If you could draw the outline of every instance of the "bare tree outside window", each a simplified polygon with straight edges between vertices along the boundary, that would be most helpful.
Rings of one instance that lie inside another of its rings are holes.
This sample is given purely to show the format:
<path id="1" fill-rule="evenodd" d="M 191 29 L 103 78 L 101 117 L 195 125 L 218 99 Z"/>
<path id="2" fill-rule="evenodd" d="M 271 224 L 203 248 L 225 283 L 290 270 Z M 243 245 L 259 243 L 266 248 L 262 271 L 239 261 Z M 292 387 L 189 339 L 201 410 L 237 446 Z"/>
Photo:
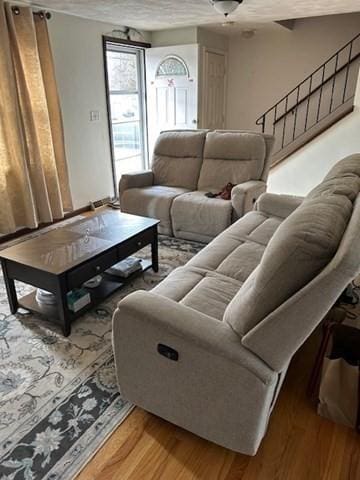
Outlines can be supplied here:
<path id="1" fill-rule="evenodd" d="M 126 54 L 118 52 L 109 52 L 108 57 L 109 81 L 110 87 L 110 91 L 137 91 L 137 67 L 136 56 L 131 54 Z"/>

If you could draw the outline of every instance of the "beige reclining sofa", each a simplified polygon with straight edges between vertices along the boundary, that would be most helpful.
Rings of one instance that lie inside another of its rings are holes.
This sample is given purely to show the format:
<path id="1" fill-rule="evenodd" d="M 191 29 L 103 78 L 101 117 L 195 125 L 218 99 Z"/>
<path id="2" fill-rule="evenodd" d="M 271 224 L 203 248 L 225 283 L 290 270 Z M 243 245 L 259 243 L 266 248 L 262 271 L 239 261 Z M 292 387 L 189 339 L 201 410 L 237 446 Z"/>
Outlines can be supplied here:
<path id="1" fill-rule="evenodd" d="M 228 227 L 234 221 L 253 208 L 254 203 L 261 193 L 265 192 L 270 163 L 270 154 L 273 143 L 273 137 L 259 133 L 232 131 L 183 130 L 162 132 L 155 145 L 151 170 L 139 173 L 122 175 L 119 188 L 120 203 L 122 211 L 129 213 L 160 219 L 159 233 L 186 239 L 208 242 Z M 205 197 L 206 192 L 218 193 L 229 182 L 238 185 L 233 189 L 231 200 L 226 200 Z"/>
<path id="2" fill-rule="evenodd" d="M 254 211 L 248 213 L 222 233 L 184 266 L 175 270 L 151 292 L 139 291 L 131 294 L 119 303 L 113 319 L 113 341 L 118 381 L 122 395 L 135 404 L 207 439 L 236 451 L 251 455 L 255 454 L 264 435 L 291 358 L 319 323 L 351 280 L 360 272 L 360 153 L 342 160 L 332 168 L 324 180 L 304 198 L 265 193 L 259 198 Z"/>

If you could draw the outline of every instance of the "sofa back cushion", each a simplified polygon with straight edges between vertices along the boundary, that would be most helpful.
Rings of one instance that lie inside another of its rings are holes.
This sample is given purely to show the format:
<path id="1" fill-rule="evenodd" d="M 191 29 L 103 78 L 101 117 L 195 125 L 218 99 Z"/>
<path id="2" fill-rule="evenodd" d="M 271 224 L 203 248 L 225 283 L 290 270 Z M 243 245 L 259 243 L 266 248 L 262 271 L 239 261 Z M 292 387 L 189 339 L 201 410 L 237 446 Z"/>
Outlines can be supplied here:
<path id="1" fill-rule="evenodd" d="M 228 183 L 238 184 L 251 180 L 257 180 L 261 179 L 264 169 L 267 150 L 265 140 L 263 135 L 258 133 L 226 131 L 214 131 L 208 133 L 206 137 L 204 151 L 204 158 L 201 169 L 198 185 L 198 190 L 220 190 Z"/>
<path id="2" fill-rule="evenodd" d="M 343 159 L 335 164 L 325 177 L 323 181 L 318 185 L 307 195 L 306 199 L 308 200 L 313 198 L 317 198 L 321 196 L 326 196 L 332 194 L 343 195 L 350 199 L 353 203 L 360 190 L 360 161 L 359 154 L 354 154 Z"/>
<path id="3" fill-rule="evenodd" d="M 322 183 L 311 191 L 304 202 L 312 203 L 316 200 L 323 200 L 335 197 L 352 202 L 352 211 L 350 219 L 335 255 L 320 273 L 309 283 L 242 337 L 241 343 L 258 356 L 276 372 L 281 372 L 286 368 L 292 356 L 308 337 L 317 325 L 322 320 L 349 283 L 360 274 L 360 251 L 359 247 L 360 229 L 360 154 L 355 154 L 340 161 L 330 171 Z M 333 227 L 329 227 L 329 233 L 333 232 Z M 334 222 L 338 219 L 335 213 Z"/>
<path id="4" fill-rule="evenodd" d="M 167 131 L 160 134 L 155 144 L 152 163 L 152 169 L 154 176 L 154 184 L 175 187 L 182 187 L 191 190 L 196 189 L 203 157 L 203 151 L 206 133 L 204 130 L 185 130 L 181 131 Z"/>
<path id="5" fill-rule="evenodd" d="M 351 216 L 353 204 L 347 196 L 330 193 L 326 195 L 316 195 L 305 200 L 279 227 L 268 244 L 260 263 L 254 272 L 250 275 L 234 298 L 227 307 L 224 318 L 241 337 L 256 326 L 267 316 L 318 275 L 325 266 L 330 262 L 337 250 Z"/>
<path id="6" fill-rule="evenodd" d="M 352 177 L 355 176 L 360 177 L 360 153 L 355 153 L 357 154 L 350 155 L 339 161 L 332 167 L 326 176 L 324 180 L 335 178 L 342 178 L 350 176 Z"/>

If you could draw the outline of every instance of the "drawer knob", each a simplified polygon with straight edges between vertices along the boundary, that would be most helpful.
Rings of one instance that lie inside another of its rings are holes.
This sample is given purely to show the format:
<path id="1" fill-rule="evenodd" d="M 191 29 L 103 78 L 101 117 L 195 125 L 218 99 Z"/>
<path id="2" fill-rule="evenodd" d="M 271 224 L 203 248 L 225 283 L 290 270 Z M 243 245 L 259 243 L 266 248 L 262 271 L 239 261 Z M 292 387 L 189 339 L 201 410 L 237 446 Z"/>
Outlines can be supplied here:
<path id="1" fill-rule="evenodd" d="M 100 266 L 96 266 L 95 269 L 96 271 L 100 271 L 101 269 L 101 267 Z"/>
<path id="2" fill-rule="evenodd" d="M 142 244 L 142 242 L 140 241 L 136 244 L 140 247 Z"/>

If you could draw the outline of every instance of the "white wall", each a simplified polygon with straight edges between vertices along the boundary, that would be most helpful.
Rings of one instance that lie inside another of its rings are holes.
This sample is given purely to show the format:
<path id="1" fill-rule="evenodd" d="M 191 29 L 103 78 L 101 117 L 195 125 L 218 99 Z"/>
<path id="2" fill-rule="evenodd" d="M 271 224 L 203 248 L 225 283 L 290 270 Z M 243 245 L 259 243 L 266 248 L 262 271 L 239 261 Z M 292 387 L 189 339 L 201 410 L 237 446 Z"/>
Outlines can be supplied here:
<path id="1" fill-rule="evenodd" d="M 354 111 L 313 140 L 270 171 L 268 186 L 268 191 L 275 193 L 288 193 L 298 195 L 305 195 L 322 180 L 331 167 L 338 161 L 346 156 L 360 152 L 360 75 L 359 75 L 355 100 L 355 106 Z"/>
<path id="2" fill-rule="evenodd" d="M 256 129 L 255 120 L 289 91 L 360 31 L 360 13 L 339 15 L 296 20 L 294 31 L 289 31 L 280 27 L 275 30 L 259 30 L 254 37 L 247 39 L 238 36 L 230 37 L 229 50 L 228 106 L 227 111 L 227 128 L 234 129 Z"/>
<path id="3" fill-rule="evenodd" d="M 207 29 L 200 26 L 197 30 L 197 43 L 203 46 L 220 50 L 228 51 L 229 45 L 229 37 Z"/>
<path id="4" fill-rule="evenodd" d="M 360 153 L 360 109 L 357 109 L 300 150 L 271 170 L 268 182 L 268 191 L 275 193 L 287 193 L 297 195 L 305 195 L 322 180 L 331 167 L 338 161 L 348 155 L 355 153 Z"/>
<path id="5" fill-rule="evenodd" d="M 151 41 L 152 47 L 182 45 L 193 44 L 197 43 L 203 46 L 224 50 L 228 50 L 228 37 L 225 36 L 202 27 L 185 27 L 183 28 L 169 29 L 151 32 Z"/>
<path id="6" fill-rule="evenodd" d="M 192 44 L 197 43 L 197 27 L 183 27 L 185 28 L 169 29 L 151 32 L 151 41 L 152 47 L 171 46 L 175 45 L 179 45 Z"/>
<path id="7" fill-rule="evenodd" d="M 64 125 L 66 150 L 74 208 L 80 208 L 92 201 L 113 195 L 113 186 L 107 114 L 102 43 L 102 35 L 110 33 L 116 26 L 68 15 L 53 13 L 52 19 L 48 22 L 50 37 L 54 59 Z M 90 110 L 97 110 L 100 114 L 100 121 L 90 122 Z"/>

